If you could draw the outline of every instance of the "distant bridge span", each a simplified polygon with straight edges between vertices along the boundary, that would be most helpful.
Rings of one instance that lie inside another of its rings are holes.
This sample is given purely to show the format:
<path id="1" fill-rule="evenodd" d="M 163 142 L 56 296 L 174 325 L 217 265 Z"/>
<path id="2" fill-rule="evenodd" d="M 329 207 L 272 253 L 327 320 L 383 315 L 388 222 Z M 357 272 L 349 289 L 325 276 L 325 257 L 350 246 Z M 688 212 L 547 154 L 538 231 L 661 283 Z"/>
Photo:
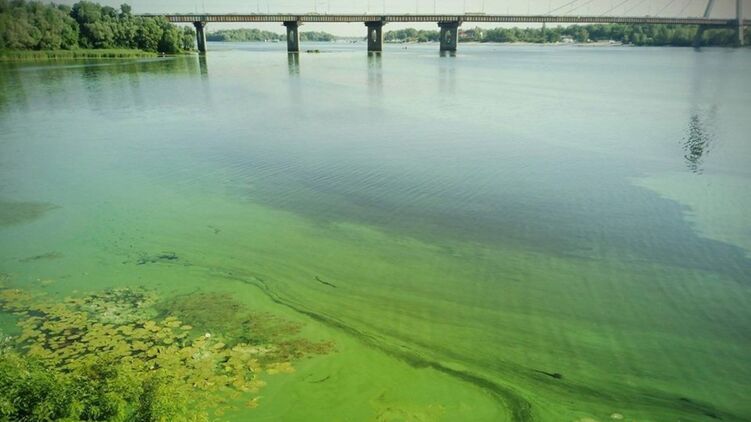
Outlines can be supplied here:
<path id="1" fill-rule="evenodd" d="M 383 47 L 383 25 L 390 23 L 437 23 L 440 28 L 440 51 L 455 51 L 458 43 L 458 28 L 463 22 L 480 23 L 605 24 L 650 24 L 695 25 L 700 26 L 699 37 L 704 28 L 715 27 L 732 27 L 737 29 L 739 46 L 743 44 L 743 28 L 751 22 L 742 19 L 741 0 L 737 0 L 737 17 L 733 19 L 709 18 L 714 0 L 709 0 L 704 17 L 637 17 L 607 16 L 497 15 L 475 14 L 452 15 L 446 14 L 385 14 L 381 15 L 363 14 L 185 14 L 159 15 L 174 23 L 191 23 L 196 27 L 198 42 L 198 50 L 203 53 L 206 51 L 205 28 L 207 23 L 283 23 L 287 30 L 287 41 L 288 51 L 292 53 L 299 52 L 299 26 L 306 23 L 364 23 L 367 29 L 368 52 L 381 52 Z M 156 15 L 139 15 L 143 16 L 158 16 Z"/>
<path id="2" fill-rule="evenodd" d="M 387 15 L 380 15 L 364 14 L 360 15 L 326 14 L 177 14 L 164 16 L 172 23 L 191 23 L 200 21 L 206 23 L 235 23 L 239 22 L 260 23 L 278 22 L 321 23 L 421 23 L 461 22 L 484 23 L 558 23 L 581 24 L 604 24 L 608 23 L 631 24 L 676 24 L 716 26 L 727 26 L 736 23 L 736 19 L 723 19 L 696 17 L 679 18 L 663 17 L 629 17 L 607 16 L 558 16 L 536 15 L 494 15 L 476 14 L 454 15 L 413 15 L 409 14 Z"/>

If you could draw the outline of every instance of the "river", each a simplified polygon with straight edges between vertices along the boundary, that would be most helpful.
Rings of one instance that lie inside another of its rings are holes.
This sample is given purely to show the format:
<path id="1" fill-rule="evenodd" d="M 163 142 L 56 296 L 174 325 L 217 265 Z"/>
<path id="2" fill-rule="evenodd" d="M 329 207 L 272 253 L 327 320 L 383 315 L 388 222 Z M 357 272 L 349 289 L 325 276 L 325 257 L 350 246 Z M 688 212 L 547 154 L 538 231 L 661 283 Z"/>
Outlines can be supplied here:
<path id="1" fill-rule="evenodd" d="M 219 292 L 251 310 L 296 323 L 298 336 L 332 345 L 330 350 L 294 361 L 294 372 L 265 376 L 257 408 L 219 410 L 229 420 L 477 421 L 744 420 L 751 418 L 751 138 L 751 50 L 717 49 L 486 45 L 461 44 L 456 56 L 440 56 L 437 45 L 388 45 L 381 56 L 368 56 L 363 44 L 305 44 L 321 52 L 288 57 L 283 44 L 209 44 L 208 55 L 156 59 L 0 64 L 0 262 L 0 270 L 11 284 L 56 298 L 127 286 L 142 286 L 166 298 Z M 0 317 L 3 332 L 16 335 L 14 317 Z"/>

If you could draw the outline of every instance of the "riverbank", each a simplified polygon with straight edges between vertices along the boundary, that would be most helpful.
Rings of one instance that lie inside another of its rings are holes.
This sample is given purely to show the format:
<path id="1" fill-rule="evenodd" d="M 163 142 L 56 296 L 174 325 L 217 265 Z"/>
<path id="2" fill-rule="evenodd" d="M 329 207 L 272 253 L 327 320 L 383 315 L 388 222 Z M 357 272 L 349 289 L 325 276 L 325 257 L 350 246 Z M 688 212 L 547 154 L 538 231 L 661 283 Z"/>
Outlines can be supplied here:
<path id="1" fill-rule="evenodd" d="M 147 57 L 156 57 L 160 55 L 159 53 L 146 51 L 135 49 L 78 49 L 74 50 L 0 50 L 0 61 L 15 61 L 38 60 L 73 59 L 104 58 L 124 58 Z"/>
<path id="2" fill-rule="evenodd" d="M 155 57 L 159 55 L 158 53 L 145 51 L 136 49 L 76 49 L 72 50 L 0 50 L 0 61 L 16 61 L 39 60 L 72 59 L 105 58 L 123 58 L 146 57 Z"/>

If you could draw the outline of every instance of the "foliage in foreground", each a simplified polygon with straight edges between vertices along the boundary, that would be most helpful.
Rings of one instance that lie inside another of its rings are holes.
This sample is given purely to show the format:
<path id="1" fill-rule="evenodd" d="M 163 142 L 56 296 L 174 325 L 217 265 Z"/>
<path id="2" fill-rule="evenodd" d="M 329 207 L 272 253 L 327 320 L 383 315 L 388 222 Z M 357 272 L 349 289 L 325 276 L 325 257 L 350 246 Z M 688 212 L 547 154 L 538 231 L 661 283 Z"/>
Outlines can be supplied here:
<path id="1" fill-rule="evenodd" d="M 84 0 L 71 6 L 21 0 L 0 0 L 0 49 L 26 50 L 70 50 L 79 48 L 98 49 L 137 49 L 150 52 L 175 53 L 193 49 L 195 33 L 192 28 L 186 27 L 182 29 L 170 23 L 162 17 L 132 17 L 130 5 L 124 4 L 119 9 Z"/>
<path id="2" fill-rule="evenodd" d="M 189 396 L 176 387 L 167 374 L 160 371 L 144 376 L 134 369 L 115 361 L 103 359 L 89 363 L 71 372 L 52 371 L 39 360 L 27 358 L 16 352 L 6 350 L 0 353 L 0 417 L 4 420 L 44 421 L 51 420 L 128 421 L 171 421 L 204 420 L 206 415 L 190 412 Z"/>
<path id="3" fill-rule="evenodd" d="M 140 289 L 117 289 L 54 302 L 24 290 L 4 288 L 0 284 L 0 311 L 14 312 L 22 332 L 16 337 L 5 337 L 0 344 L 0 420 L 34 421 L 69 420 L 146 422 L 155 421 L 202 421 L 242 404 L 250 409 L 259 405 L 258 393 L 265 385 L 263 376 L 295 371 L 292 362 L 305 356 L 329 353 L 331 344 L 298 338 L 299 326 L 271 316 L 251 313 L 228 295 L 196 293 L 160 301 L 153 293 Z"/>

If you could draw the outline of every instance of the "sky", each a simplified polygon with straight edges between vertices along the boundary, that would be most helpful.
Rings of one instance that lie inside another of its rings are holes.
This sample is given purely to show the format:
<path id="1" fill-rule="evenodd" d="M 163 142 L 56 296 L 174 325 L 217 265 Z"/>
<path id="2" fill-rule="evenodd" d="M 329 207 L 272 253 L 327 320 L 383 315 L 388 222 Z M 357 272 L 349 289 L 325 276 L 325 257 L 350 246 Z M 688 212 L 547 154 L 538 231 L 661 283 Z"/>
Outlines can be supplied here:
<path id="1" fill-rule="evenodd" d="M 364 13 L 377 14 L 417 13 L 424 14 L 440 13 L 453 14 L 469 13 L 506 14 L 545 14 L 592 15 L 610 14 L 624 16 L 658 15 L 663 16 L 699 16 L 703 14 L 708 0 L 94 0 L 101 4 L 116 7 L 125 2 L 131 5 L 134 13 L 292 13 L 303 14 L 312 12 L 338 14 Z M 303 31 L 324 31 L 343 36 L 359 36 L 366 31 L 362 24 L 311 24 L 304 27 Z M 715 0 L 712 17 L 727 18 L 735 16 L 735 0 Z M 277 24 L 214 24 L 209 26 L 208 31 L 241 27 L 252 27 L 281 33 L 283 28 Z M 413 27 L 421 29 L 432 29 L 437 26 L 433 24 L 391 24 L 386 29 L 400 29 L 406 27 Z M 743 0 L 744 17 L 751 15 L 751 0 Z M 79 0 L 51 0 L 57 3 L 72 4 Z M 500 26 L 496 24 L 484 27 Z"/>

